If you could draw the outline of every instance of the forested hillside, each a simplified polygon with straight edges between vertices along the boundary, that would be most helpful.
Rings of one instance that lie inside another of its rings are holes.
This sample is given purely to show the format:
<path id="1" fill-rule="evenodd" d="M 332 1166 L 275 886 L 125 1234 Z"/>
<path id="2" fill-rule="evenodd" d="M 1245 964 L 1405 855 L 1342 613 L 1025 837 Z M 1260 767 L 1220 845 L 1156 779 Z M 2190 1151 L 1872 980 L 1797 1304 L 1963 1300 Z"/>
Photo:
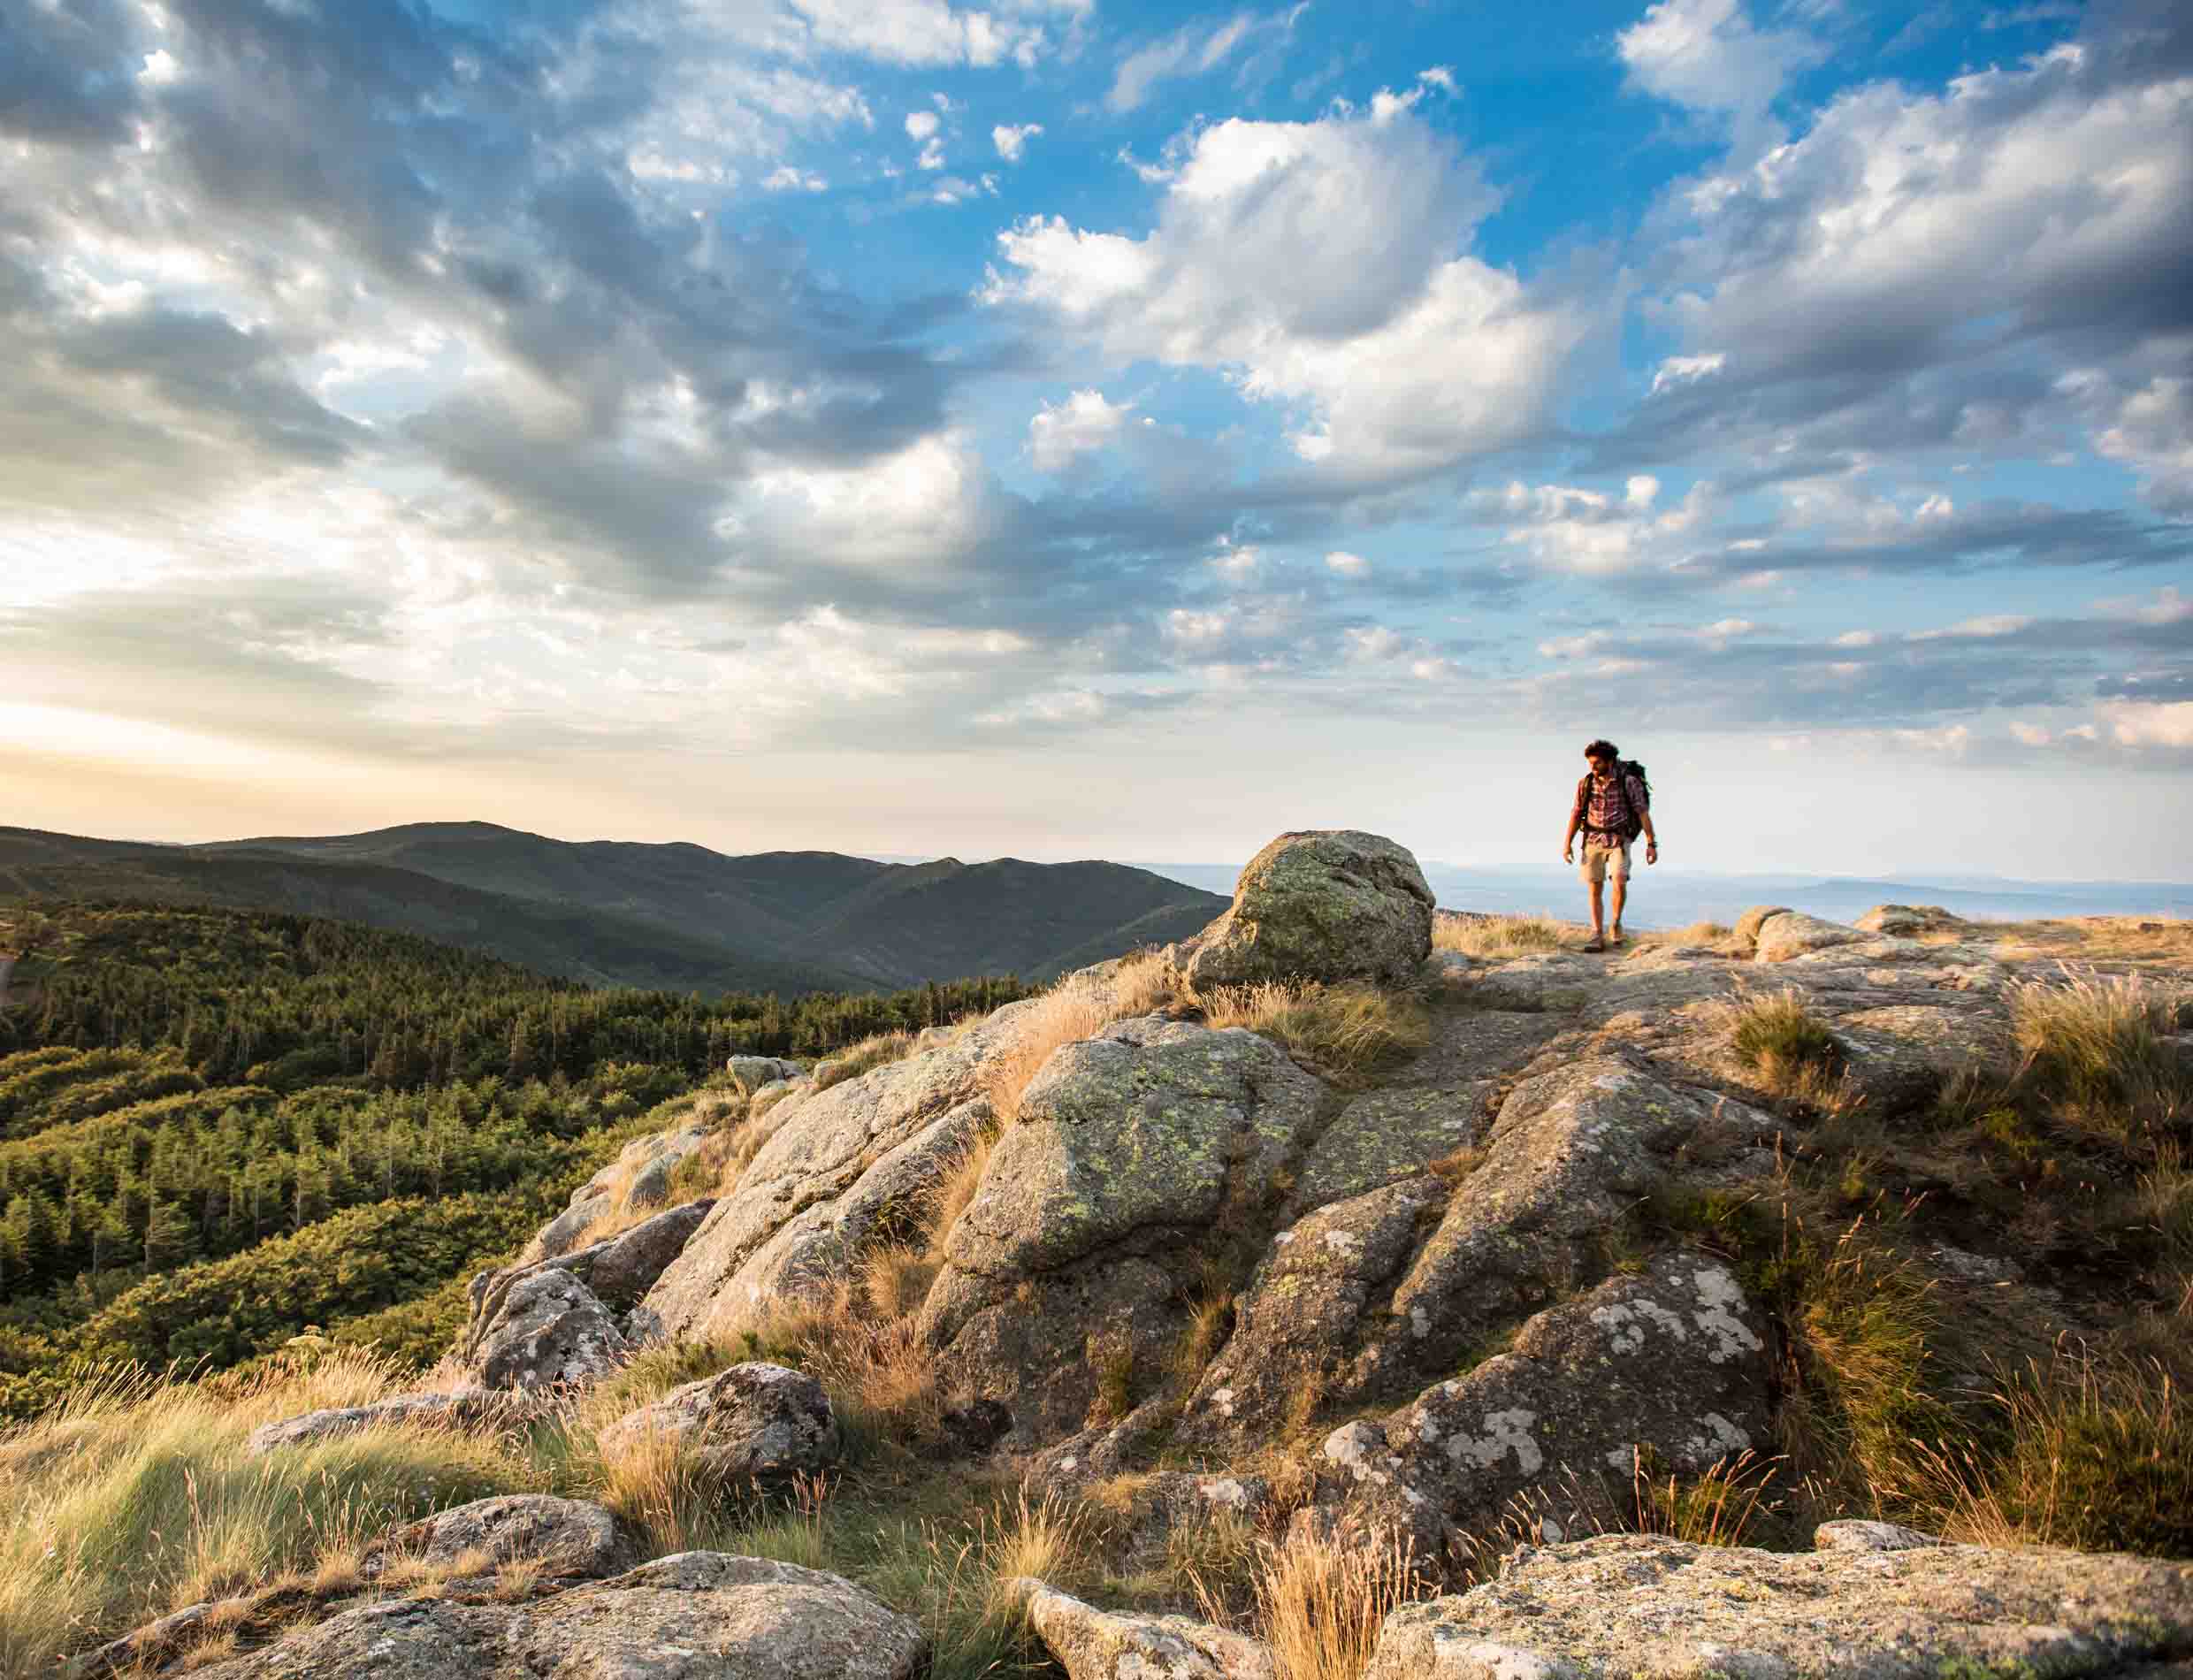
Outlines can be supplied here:
<path id="1" fill-rule="evenodd" d="M 439 1351 L 465 1276 L 515 1246 L 653 1110 L 689 1091 L 735 1050 L 810 1057 L 880 1031 L 935 1024 L 1020 994 L 1011 978 L 929 986 L 893 995 L 722 996 L 594 989 L 414 937 L 297 915 L 77 903 L 0 910 L 0 951 L 19 951 L 0 1024 L 0 1409 L 33 1404 L 73 1361 L 116 1357 L 232 1364 L 276 1347 L 309 1324 L 424 1359 Z"/>
<path id="2" fill-rule="evenodd" d="M 949 858 L 913 866 L 814 851 L 727 856 L 696 844 L 564 841 L 478 822 L 416 824 L 348 836 L 267 838 L 193 846 L 148 845 L 0 827 L 0 897 L 203 904 L 299 913 L 416 934 L 581 981 L 675 990 L 804 992 L 901 988 L 960 974 L 1008 972 L 1043 980 L 1096 958 L 1190 935 L 1224 907 L 1225 899 L 1144 870 L 1096 861 L 1035 864 L 1004 859 L 970 865 Z"/>

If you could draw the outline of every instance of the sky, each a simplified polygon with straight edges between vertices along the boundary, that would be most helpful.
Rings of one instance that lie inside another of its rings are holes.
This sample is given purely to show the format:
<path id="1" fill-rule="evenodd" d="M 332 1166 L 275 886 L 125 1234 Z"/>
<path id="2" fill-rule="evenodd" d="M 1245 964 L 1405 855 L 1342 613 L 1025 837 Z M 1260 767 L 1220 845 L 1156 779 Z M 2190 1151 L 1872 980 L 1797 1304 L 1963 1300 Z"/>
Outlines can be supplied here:
<path id="1" fill-rule="evenodd" d="M 1691 869 L 2181 879 L 2193 801 L 2193 10 L 2153 0 L 1872 6 L 1858 0 L 1468 5 L 1363 0 L 1208 10 L 1116 0 L 0 0 L 0 823 L 166 841 L 481 818 L 553 835 L 923 855 L 1240 859 L 1283 829 L 1360 827 L 1463 866 L 1554 863 L 1583 744 L 1602 734 L 1650 766 L 1665 859 Z"/>

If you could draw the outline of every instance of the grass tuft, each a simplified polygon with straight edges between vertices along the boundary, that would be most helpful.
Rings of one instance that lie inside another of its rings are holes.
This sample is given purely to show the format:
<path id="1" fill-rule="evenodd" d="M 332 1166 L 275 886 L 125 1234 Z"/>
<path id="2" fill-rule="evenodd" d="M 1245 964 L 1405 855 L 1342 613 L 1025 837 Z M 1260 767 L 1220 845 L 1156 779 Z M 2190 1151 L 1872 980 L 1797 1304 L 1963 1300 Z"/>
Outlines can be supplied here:
<path id="1" fill-rule="evenodd" d="M 915 1045 L 914 1035 L 905 1031 L 892 1031 L 871 1036 L 833 1054 L 815 1066 L 813 1084 L 817 1092 L 860 1076 L 878 1067 L 903 1059 L 913 1052 Z"/>
<path id="2" fill-rule="evenodd" d="M 1483 916 L 1442 913 L 1434 917 L 1433 948 L 1478 958 L 1503 958 L 1561 949 L 1566 943 L 1567 928 L 1559 921 L 1546 914 L 1490 915 Z"/>
<path id="3" fill-rule="evenodd" d="M 1269 982 L 1251 986 L 1216 989 L 1199 997 L 1211 1027 L 1242 1027 L 1282 1044 L 1343 1086 L 1360 1087 L 1427 1046 L 1431 1035 L 1430 1014 L 1417 998 L 1365 985 Z"/>

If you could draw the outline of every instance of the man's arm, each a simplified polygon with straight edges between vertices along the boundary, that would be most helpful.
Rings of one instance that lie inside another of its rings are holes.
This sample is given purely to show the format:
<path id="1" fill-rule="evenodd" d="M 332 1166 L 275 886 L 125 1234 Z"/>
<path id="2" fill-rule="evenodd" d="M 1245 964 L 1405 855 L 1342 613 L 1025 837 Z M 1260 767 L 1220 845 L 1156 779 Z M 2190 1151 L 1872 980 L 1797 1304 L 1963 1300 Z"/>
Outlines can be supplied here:
<path id="1" fill-rule="evenodd" d="M 1647 844 L 1649 861 L 1657 850 L 1656 837 L 1648 802 L 1641 797 L 1636 800 L 1643 836 Z M 1634 776 L 1631 782 L 1631 788 L 1642 794 Z"/>
<path id="2" fill-rule="evenodd" d="M 1581 797 L 1573 804 L 1563 839 L 1563 862 L 1572 861 L 1574 841 L 1583 822 L 1585 813 L 1585 800 Z"/>

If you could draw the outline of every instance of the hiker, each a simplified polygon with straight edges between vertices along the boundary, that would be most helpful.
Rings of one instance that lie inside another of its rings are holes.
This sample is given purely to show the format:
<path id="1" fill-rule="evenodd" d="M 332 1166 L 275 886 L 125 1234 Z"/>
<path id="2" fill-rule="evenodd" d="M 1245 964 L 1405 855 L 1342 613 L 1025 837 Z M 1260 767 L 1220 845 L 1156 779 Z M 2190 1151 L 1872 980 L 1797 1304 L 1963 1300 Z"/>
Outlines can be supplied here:
<path id="1" fill-rule="evenodd" d="M 1625 938 L 1623 923 L 1632 841 L 1641 833 L 1647 843 L 1646 862 L 1657 863 L 1657 845 L 1650 808 L 1650 787 L 1641 765 L 1622 760 L 1615 745 L 1597 738 L 1584 749 L 1591 770 L 1578 784 L 1563 842 L 1563 863 L 1574 862 L 1574 844 L 1580 830 L 1585 843 L 1581 874 L 1589 890 L 1593 933 L 1586 951 L 1605 951 L 1609 942 L 1602 900 L 1603 885 L 1611 876 L 1613 887 L 1611 943 L 1621 945 Z"/>

